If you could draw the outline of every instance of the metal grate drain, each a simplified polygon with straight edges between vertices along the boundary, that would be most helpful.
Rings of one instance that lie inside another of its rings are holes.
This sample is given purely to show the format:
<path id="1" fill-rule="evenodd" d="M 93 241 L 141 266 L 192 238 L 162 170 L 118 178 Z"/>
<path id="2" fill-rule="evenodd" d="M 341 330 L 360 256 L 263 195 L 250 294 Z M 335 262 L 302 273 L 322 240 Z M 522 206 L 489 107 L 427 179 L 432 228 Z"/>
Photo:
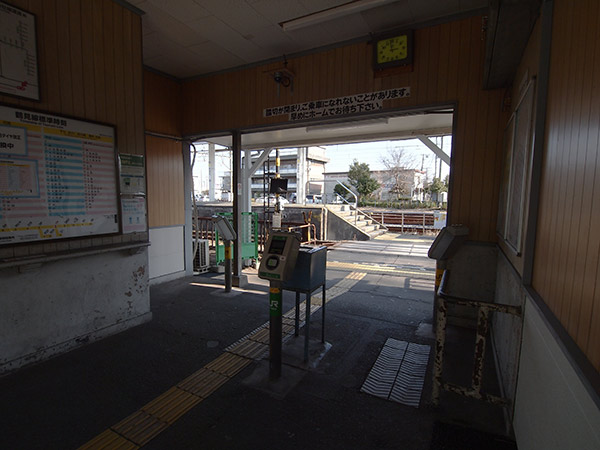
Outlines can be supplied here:
<path id="1" fill-rule="evenodd" d="M 422 390 L 430 353 L 430 346 L 400 341 L 389 337 L 361 388 L 361 392 L 410 406 L 419 407 Z"/>

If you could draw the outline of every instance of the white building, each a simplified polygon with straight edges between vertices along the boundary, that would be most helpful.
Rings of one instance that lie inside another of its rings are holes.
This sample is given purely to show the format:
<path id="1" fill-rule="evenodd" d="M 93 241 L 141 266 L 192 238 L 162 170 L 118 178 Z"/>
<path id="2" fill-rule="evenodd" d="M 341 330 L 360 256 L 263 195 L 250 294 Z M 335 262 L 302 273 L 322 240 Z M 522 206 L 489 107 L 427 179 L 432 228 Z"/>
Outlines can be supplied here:
<path id="1" fill-rule="evenodd" d="M 322 194 L 324 187 L 324 177 L 325 165 L 329 160 L 325 155 L 325 150 L 320 147 L 302 147 L 290 149 L 283 149 L 279 150 L 280 164 L 279 171 L 280 177 L 288 180 L 288 192 L 286 196 L 289 200 L 295 194 L 301 193 L 302 195 L 313 194 Z M 258 168 L 252 177 L 251 186 L 251 195 L 253 199 L 269 192 L 269 180 L 275 176 L 276 169 L 275 165 L 276 151 L 272 150 L 269 157 L 262 167 Z M 253 162 L 257 159 L 258 155 L 252 157 Z"/>
<path id="2" fill-rule="evenodd" d="M 426 172 L 414 169 L 400 169 L 396 171 L 387 170 L 371 171 L 371 176 L 379 182 L 381 186 L 371 195 L 379 200 L 405 200 L 424 201 L 424 185 L 426 177 Z M 351 188 L 348 178 L 348 171 L 344 172 L 328 172 L 324 173 L 324 189 L 325 201 L 329 202 L 334 201 L 336 196 L 334 190 L 335 186 L 340 182 Z"/>

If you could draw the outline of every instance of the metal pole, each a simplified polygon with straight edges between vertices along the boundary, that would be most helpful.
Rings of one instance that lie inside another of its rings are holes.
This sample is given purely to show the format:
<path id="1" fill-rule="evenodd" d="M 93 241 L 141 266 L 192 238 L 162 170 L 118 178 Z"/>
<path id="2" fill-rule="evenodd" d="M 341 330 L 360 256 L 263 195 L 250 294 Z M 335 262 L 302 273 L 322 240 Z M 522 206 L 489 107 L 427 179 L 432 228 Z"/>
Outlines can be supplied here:
<path id="1" fill-rule="evenodd" d="M 231 292 L 232 284 L 232 262 L 231 241 L 227 239 L 224 243 L 225 247 L 224 246 L 225 266 L 225 293 Z"/>
<path id="2" fill-rule="evenodd" d="M 233 265 L 233 275 L 238 278 L 242 275 L 241 256 L 241 240 L 242 236 L 241 227 L 241 134 L 238 130 L 232 131 L 233 182 L 233 227 L 237 234 L 233 247 L 233 256 L 234 260 Z"/>
<path id="3" fill-rule="evenodd" d="M 279 148 L 276 148 L 275 172 L 275 178 L 278 179 L 280 178 L 280 159 Z M 281 211 L 279 195 L 278 191 L 277 193 L 276 191 L 275 196 L 276 201 L 274 209 L 276 213 L 280 213 Z"/>
<path id="4" fill-rule="evenodd" d="M 269 310 L 270 315 L 269 324 L 270 346 L 269 375 L 269 379 L 274 380 L 281 377 L 282 349 L 282 294 L 280 282 L 271 281 L 269 295 Z"/>
<path id="5" fill-rule="evenodd" d="M 305 364 L 308 360 L 309 348 L 309 337 L 310 327 L 311 305 L 311 292 L 309 291 L 306 296 L 306 301 L 305 324 L 305 332 L 304 355 L 304 360 Z"/>

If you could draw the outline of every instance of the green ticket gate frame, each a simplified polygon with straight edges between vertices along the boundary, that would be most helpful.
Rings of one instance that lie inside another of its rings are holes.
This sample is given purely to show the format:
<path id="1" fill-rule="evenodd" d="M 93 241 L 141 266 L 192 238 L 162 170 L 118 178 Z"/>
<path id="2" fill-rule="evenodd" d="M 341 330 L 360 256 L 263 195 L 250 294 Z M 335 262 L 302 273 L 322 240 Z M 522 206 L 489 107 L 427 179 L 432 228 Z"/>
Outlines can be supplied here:
<path id="1" fill-rule="evenodd" d="M 242 212 L 241 225 L 239 232 L 241 243 L 241 258 L 258 260 L 258 214 L 253 212 Z M 225 261 L 225 245 L 217 230 L 216 231 L 215 237 L 216 259 L 216 263 L 218 264 Z M 233 213 L 218 213 L 217 215 L 225 217 L 233 225 Z"/>

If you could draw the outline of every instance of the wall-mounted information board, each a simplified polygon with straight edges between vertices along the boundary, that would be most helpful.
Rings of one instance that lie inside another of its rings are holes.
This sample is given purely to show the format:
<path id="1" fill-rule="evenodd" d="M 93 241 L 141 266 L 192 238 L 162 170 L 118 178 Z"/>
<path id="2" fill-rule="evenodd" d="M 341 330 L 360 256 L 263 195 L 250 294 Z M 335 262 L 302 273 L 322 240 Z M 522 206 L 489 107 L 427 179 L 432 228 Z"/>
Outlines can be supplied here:
<path id="1" fill-rule="evenodd" d="M 35 16 L 27 12 L 0 1 L 0 92 L 36 100 L 39 100 L 38 64 L 37 57 Z"/>
<path id="2" fill-rule="evenodd" d="M 114 233 L 119 232 L 119 216 L 114 127 L 53 115 L 8 107 L 0 105 L 0 245 L 6 244 Z"/>

